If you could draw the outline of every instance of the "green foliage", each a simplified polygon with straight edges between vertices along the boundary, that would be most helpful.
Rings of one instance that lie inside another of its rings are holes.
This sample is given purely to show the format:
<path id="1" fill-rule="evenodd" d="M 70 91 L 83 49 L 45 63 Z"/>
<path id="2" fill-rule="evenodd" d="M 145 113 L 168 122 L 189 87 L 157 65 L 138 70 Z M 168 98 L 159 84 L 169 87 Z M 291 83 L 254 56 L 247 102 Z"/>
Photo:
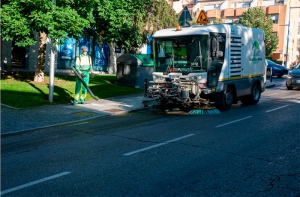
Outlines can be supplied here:
<path id="1" fill-rule="evenodd" d="M 223 22 L 221 18 L 215 18 L 209 21 L 213 24 L 222 24 Z"/>
<path id="2" fill-rule="evenodd" d="M 1 10 L 1 24 L 2 30 L 1 35 L 3 40 L 14 40 L 17 46 L 28 46 L 36 44 L 38 40 L 34 32 L 44 32 L 54 40 L 59 42 L 70 37 L 78 38 L 81 34 L 83 29 L 94 29 L 100 38 L 105 40 L 110 43 L 114 43 L 126 50 L 132 51 L 148 41 L 146 35 L 151 35 L 159 29 L 177 26 L 179 17 L 168 3 L 164 0 L 91 0 L 87 1 L 77 0 L 54 0 L 55 4 L 50 0 L 3 0 Z"/>
<path id="3" fill-rule="evenodd" d="M 247 11 L 243 12 L 242 16 L 239 19 L 239 23 L 244 24 L 244 25 L 249 27 L 260 28 L 264 31 L 265 35 L 266 55 L 267 56 L 271 55 L 277 48 L 279 40 L 278 39 L 277 35 L 275 35 L 272 31 L 273 27 L 273 23 L 271 18 L 269 17 L 271 16 L 266 16 L 266 14 L 263 8 L 259 7 L 254 7 L 256 8 L 249 8 Z"/>
<path id="4" fill-rule="evenodd" d="M 81 35 L 84 28 L 90 28 L 90 23 L 94 20 L 91 16 L 92 10 L 91 5 L 95 5 L 96 0 L 89 1 L 73 0 L 72 1 L 56 0 L 56 4 L 52 4 L 52 0 L 10 0 L 9 2 L 4 1 L 0 10 L 1 14 L 1 24 L 2 30 L 1 35 L 4 40 L 14 40 L 17 46 L 29 46 L 34 44 L 39 40 L 34 36 L 34 32 L 43 32 L 50 36 L 55 41 L 60 41 L 65 38 L 72 37 L 77 37 Z M 89 16 L 87 19 L 86 16 Z"/>
<path id="5" fill-rule="evenodd" d="M 178 24 L 179 14 L 176 14 L 175 10 L 164 0 L 150 0 L 151 4 L 145 7 L 147 14 L 143 20 L 143 22 L 141 25 L 140 29 L 145 31 L 143 32 L 147 34 L 151 35 L 159 29 L 172 28 L 176 27 Z"/>
<path id="6" fill-rule="evenodd" d="M 96 31 L 101 41 L 103 39 L 110 43 L 116 43 L 117 46 L 134 53 L 135 49 L 140 47 L 143 44 L 147 42 L 147 35 L 152 35 L 156 30 L 164 28 L 173 27 L 178 19 L 175 12 L 165 0 L 113 0 L 115 1 L 107 0 L 99 0 L 99 4 L 95 7 L 94 14 L 95 22 L 92 26 Z"/>
<path id="7" fill-rule="evenodd" d="M 139 30 L 137 24 L 145 14 L 145 9 L 144 11 L 143 6 L 146 0 L 113 0 L 115 1 L 107 0 L 100 0 L 93 12 L 93 15 L 96 21 L 92 24 L 92 28 L 95 29 L 101 41 L 103 39 L 110 43 L 116 43 L 120 47 L 127 50 L 131 48 L 137 47 L 141 45 L 142 41 L 142 37 L 139 33 Z"/>

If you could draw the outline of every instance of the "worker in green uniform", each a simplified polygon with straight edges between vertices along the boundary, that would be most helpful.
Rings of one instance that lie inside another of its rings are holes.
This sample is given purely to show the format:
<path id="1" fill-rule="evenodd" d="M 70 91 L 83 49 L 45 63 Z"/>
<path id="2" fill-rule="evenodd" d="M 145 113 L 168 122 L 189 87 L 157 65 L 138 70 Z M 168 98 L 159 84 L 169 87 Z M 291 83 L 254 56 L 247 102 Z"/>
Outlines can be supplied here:
<path id="1" fill-rule="evenodd" d="M 75 66 L 76 71 L 80 74 L 84 82 L 88 85 L 89 83 L 90 74 L 93 74 L 93 70 L 91 57 L 87 54 L 88 50 L 89 49 L 85 46 L 82 46 L 81 49 L 82 54 L 76 57 L 76 61 Z M 77 76 L 76 78 L 75 91 L 74 104 L 78 104 L 79 103 L 84 104 L 87 92 L 87 90 L 83 85 L 79 78 Z M 82 90 L 81 96 L 80 94 L 81 88 Z M 80 95 L 80 99 L 79 97 Z"/>
<path id="2" fill-rule="evenodd" d="M 176 56 L 181 59 L 186 59 L 187 57 L 187 52 L 185 47 L 178 47 L 180 48 L 175 48 L 175 56 Z"/>

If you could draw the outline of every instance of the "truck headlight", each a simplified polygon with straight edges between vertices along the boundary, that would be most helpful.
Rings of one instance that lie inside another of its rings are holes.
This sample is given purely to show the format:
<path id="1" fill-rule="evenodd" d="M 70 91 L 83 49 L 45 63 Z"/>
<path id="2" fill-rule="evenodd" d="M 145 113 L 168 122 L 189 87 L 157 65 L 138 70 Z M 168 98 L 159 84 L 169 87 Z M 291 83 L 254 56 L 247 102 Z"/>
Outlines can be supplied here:
<path id="1" fill-rule="evenodd" d="M 152 78 L 153 76 L 153 81 L 161 81 L 165 79 L 161 76 L 153 75 Z"/>
<path id="2" fill-rule="evenodd" d="M 193 77 L 186 78 L 186 80 L 197 81 L 202 79 L 202 76 L 191 76 Z"/>

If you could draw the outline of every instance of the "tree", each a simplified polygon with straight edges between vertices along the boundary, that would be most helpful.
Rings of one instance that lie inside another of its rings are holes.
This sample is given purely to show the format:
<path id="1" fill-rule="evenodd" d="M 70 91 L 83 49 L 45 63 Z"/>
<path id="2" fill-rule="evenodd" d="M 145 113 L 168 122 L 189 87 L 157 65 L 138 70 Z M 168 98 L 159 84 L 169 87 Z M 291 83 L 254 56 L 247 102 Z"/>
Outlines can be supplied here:
<path id="1" fill-rule="evenodd" d="M 279 41 L 277 36 L 272 32 L 273 26 L 273 22 L 269 15 L 268 17 L 262 7 L 255 7 L 253 8 L 249 8 L 247 11 L 243 12 L 243 13 L 239 19 L 239 23 L 249 27 L 260 28 L 264 30 L 265 36 L 266 56 L 268 56 L 272 54 L 277 48 L 278 44 Z"/>
<path id="2" fill-rule="evenodd" d="M 109 73 L 116 73 L 116 56 L 114 52 L 114 44 L 128 52 L 135 53 L 136 49 L 142 46 L 142 44 L 147 43 L 147 35 L 151 35 L 158 29 L 169 27 L 174 24 L 174 19 L 168 16 L 176 16 L 175 12 L 165 0 L 113 0 L 115 1 L 107 0 L 100 0 L 95 10 L 93 15 L 95 19 L 95 23 L 91 25 L 96 32 L 100 42 L 104 40 L 110 44 L 110 62 Z M 177 16 L 175 20 L 178 20 Z"/>
<path id="3" fill-rule="evenodd" d="M 139 29 L 143 34 L 145 38 L 147 35 L 151 35 L 157 31 L 157 30 L 162 29 L 176 27 L 178 24 L 179 14 L 176 14 L 175 10 L 164 0 L 150 0 L 151 3 L 145 6 L 146 11 L 147 15 L 146 15 L 141 24 L 139 24 Z"/>
<path id="4" fill-rule="evenodd" d="M 110 61 L 109 73 L 115 73 L 116 63 L 114 60 L 115 59 L 114 50 L 114 43 L 119 47 L 128 50 L 131 48 L 138 47 L 142 42 L 142 38 L 138 31 L 137 22 L 139 20 L 145 15 L 145 10 L 142 8 L 146 0 L 113 0 L 115 1 L 107 0 L 98 0 L 96 7 L 93 12 L 95 20 L 91 27 L 95 30 L 97 36 L 100 43 L 104 40 L 109 43 L 110 47 L 111 56 Z"/>
<path id="5" fill-rule="evenodd" d="M 2 1 L 2 8 L 0 9 L 1 15 L 1 24 L 2 30 L 1 35 L 3 40 L 15 41 L 16 46 L 30 46 L 39 43 L 38 58 L 35 74 L 34 81 L 39 82 L 44 81 L 44 74 L 46 50 L 46 41 L 47 37 L 51 37 L 53 43 L 61 43 L 62 40 L 71 37 L 77 38 L 81 35 L 84 28 L 90 28 L 90 22 L 93 22 L 93 18 L 91 12 L 97 0 L 84 1 L 78 0 L 56 0 L 56 4 L 53 4 L 52 0 L 10 0 L 8 1 Z M 39 35 L 37 39 L 36 33 Z"/>
<path id="6" fill-rule="evenodd" d="M 224 21 L 220 18 L 215 18 L 210 21 L 212 24 L 222 24 L 223 22 Z"/>

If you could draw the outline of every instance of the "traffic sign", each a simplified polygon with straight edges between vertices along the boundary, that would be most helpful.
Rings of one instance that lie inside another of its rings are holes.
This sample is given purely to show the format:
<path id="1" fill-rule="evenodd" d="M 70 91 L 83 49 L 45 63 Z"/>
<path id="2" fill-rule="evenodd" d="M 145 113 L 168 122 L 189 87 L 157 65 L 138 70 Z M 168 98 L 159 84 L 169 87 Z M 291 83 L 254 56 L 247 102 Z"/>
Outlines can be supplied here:
<path id="1" fill-rule="evenodd" d="M 206 14 L 204 10 L 201 10 L 201 11 L 197 19 L 197 23 L 200 24 L 207 24 L 209 22 Z"/>
<path id="2" fill-rule="evenodd" d="M 185 6 L 183 11 L 178 21 L 181 26 L 186 26 L 184 27 L 190 26 L 189 22 L 187 21 L 192 21 L 192 18 L 188 9 L 187 6 Z"/>

